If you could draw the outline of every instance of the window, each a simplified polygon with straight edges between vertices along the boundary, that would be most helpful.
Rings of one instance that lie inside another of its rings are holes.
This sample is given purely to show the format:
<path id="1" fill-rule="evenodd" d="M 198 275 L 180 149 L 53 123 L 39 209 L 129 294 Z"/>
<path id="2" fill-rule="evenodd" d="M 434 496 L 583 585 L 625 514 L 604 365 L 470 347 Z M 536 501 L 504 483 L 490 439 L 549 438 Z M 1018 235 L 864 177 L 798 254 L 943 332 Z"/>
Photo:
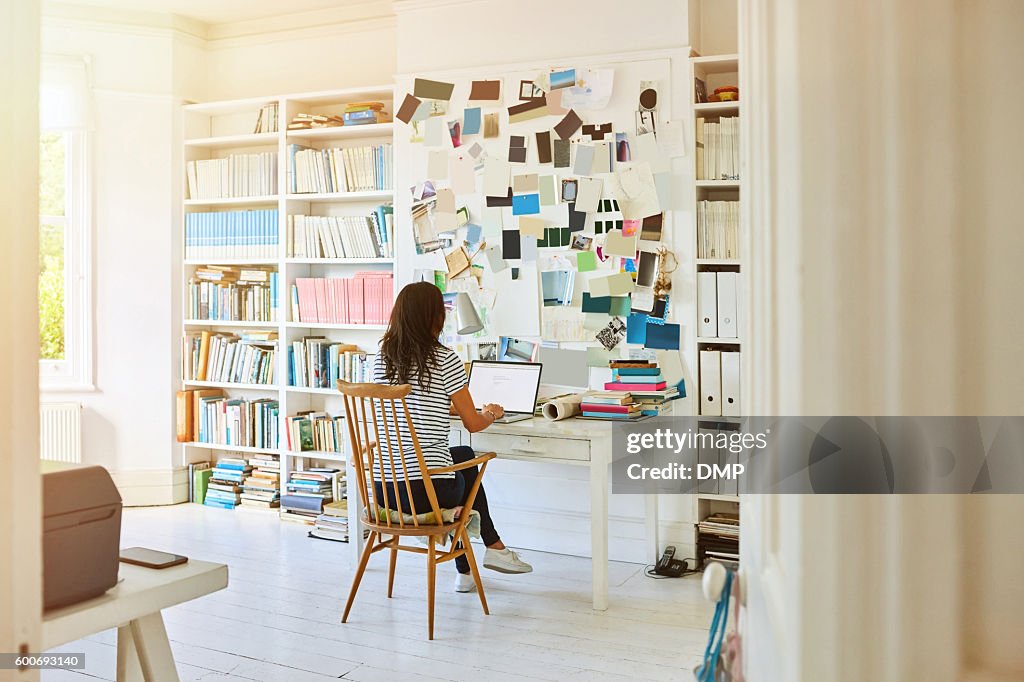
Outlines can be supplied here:
<path id="1" fill-rule="evenodd" d="M 89 266 L 90 262 L 90 203 L 88 199 L 88 106 L 87 65 L 83 60 L 70 58 L 45 58 L 43 64 L 40 98 L 39 271 L 40 383 L 42 390 L 84 390 L 92 388 L 92 352 Z"/>

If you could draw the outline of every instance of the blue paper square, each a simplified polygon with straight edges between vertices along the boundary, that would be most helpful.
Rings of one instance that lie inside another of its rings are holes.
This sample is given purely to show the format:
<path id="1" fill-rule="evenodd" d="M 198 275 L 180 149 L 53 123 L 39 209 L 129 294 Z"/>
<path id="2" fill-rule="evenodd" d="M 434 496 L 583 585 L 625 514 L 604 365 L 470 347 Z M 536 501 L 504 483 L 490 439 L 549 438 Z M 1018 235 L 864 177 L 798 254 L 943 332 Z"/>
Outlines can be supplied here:
<path id="1" fill-rule="evenodd" d="M 646 327 L 646 336 L 645 347 L 655 349 L 678 350 L 680 347 L 680 325 L 676 324 L 658 324 L 648 323 Z"/>
<path id="2" fill-rule="evenodd" d="M 482 227 L 476 224 L 470 223 L 467 226 L 467 232 L 466 241 L 471 244 L 476 244 L 481 241 L 482 233 Z"/>
<path id="3" fill-rule="evenodd" d="M 478 106 L 474 108 L 468 108 L 464 110 L 463 128 L 462 133 L 465 135 L 472 135 L 480 133 L 481 123 L 481 110 Z"/>
<path id="4" fill-rule="evenodd" d="M 533 194 L 513 195 L 512 202 L 513 215 L 527 215 L 540 213 L 540 209 L 539 194 L 535 193 Z"/>
<path id="5" fill-rule="evenodd" d="M 627 343 L 644 345 L 646 343 L 647 335 L 647 324 L 648 316 L 643 313 L 631 313 L 627 319 Z"/>

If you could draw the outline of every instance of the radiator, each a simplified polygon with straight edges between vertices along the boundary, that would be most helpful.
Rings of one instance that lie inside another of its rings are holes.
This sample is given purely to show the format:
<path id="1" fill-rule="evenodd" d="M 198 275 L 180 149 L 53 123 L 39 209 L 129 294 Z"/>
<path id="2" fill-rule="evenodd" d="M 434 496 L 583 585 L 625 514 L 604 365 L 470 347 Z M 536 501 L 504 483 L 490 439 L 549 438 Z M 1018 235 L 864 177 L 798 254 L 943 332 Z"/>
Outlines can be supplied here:
<path id="1" fill-rule="evenodd" d="M 69 463 L 81 463 L 81 436 L 80 419 L 81 405 L 77 403 L 40 403 L 40 459 Z"/>

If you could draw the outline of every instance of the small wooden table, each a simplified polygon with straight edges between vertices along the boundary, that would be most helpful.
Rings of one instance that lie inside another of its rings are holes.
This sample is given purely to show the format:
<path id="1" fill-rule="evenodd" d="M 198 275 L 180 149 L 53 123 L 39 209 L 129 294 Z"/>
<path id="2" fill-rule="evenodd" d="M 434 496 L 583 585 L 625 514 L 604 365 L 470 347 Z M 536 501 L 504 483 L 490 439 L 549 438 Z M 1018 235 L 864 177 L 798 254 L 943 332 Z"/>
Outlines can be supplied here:
<path id="1" fill-rule="evenodd" d="M 164 569 L 152 569 L 121 563 L 119 570 L 120 583 L 102 596 L 44 614 L 42 626 L 42 649 L 47 650 L 111 628 L 117 627 L 117 682 L 143 680 L 150 682 L 178 682 L 178 677 L 162 616 L 161 610 L 225 588 L 229 582 L 227 565 L 191 560 L 185 564 Z"/>

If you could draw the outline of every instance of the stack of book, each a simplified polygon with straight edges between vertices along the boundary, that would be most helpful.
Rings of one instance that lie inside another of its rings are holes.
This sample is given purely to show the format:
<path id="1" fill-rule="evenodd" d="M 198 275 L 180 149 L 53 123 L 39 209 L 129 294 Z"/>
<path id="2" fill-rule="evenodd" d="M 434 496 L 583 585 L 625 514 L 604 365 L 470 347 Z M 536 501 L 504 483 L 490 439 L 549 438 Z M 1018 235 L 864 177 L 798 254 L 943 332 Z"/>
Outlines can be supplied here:
<path id="1" fill-rule="evenodd" d="M 739 221 L 739 201 L 699 201 L 697 214 L 698 222 L 698 258 L 739 259 L 738 237 Z"/>
<path id="2" fill-rule="evenodd" d="M 634 400 L 630 393 L 621 391 L 594 391 L 586 394 L 581 404 L 581 411 L 584 418 L 615 420 L 632 420 L 642 417 L 640 407 Z"/>
<path id="3" fill-rule="evenodd" d="M 320 149 L 307 148 L 294 144 L 289 145 L 288 183 L 289 193 L 335 193 L 392 190 L 393 162 L 392 144 L 386 143 L 372 146 Z"/>
<path id="4" fill-rule="evenodd" d="M 392 121 L 389 113 L 384 111 L 384 103 L 374 101 L 350 103 L 346 105 L 343 114 L 343 118 L 345 126 L 385 123 Z"/>
<path id="5" fill-rule="evenodd" d="M 277 195 L 277 152 L 261 152 L 249 154 L 232 154 L 227 158 L 189 161 L 186 165 L 189 199 L 198 200 Z"/>
<path id="6" fill-rule="evenodd" d="M 696 125 L 696 171 L 698 180 L 739 180 L 739 117 L 722 117 L 717 121 L 707 121 L 703 118 L 698 118 Z"/>
<path id="7" fill-rule="evenodd" d="M 342 116 L 299 112 L 287 126 L 288 130 L 301 130 L 317 128 L 334 127 L 339 127 L 345 124 Z"/>
<path id="8" fill-rule="evenodd" d="M 628 391 L 644 416 L 656 416 L 670 412 L 669 402 L 678 398 L 680 394 L 677 386 L 668 386 L 657 364 L 651 361 L 635 360 L 617 360 L 609 363 L 612 373 L 612 382 L 605 382 L 605 389 L 615 391 Z"/>
<path id="9" fill-rule="evenodd" d="M 286 418 L 286 434 L 288 450 L 295 452 L 315 451 L 342 453 L 347 432 L 343 416 L 332 417 L 325 412 L 304 411 Z"/>
<path id="10" fill-rule="evenodd" d="M 331 468 L 312 468 L 307 470 L 291 472 L 280 502 L 282 519 L 313 525 L 318 517 L 323 513 L 324 505 L 333 502 L 334 479 L 342 475 L 339 470 Z"/>
<path id="11" fill-rule="evenodd" d="M 277 449 L 279 440 L 278 435 L 279 408 L 277 400 L 267 398 L 252 400 L 224 397 L 222 389 L 197 389 L 181 391 L 177 393 L 177 438 L 179 442 L 196 442 L 268 449 Z"/>
<path id="12" fill-rule="evenodd" d="M 244 480 L 241 492 L 241 506 L 265 509 L 271 509 L 279 507 L 280 497 L 280 462 L 278 458 L 269 454 L 258 454 L 247 460 L 253 468 L 251 474 Z"/>
<path id="13" fill-rule="evenodd" d="M 268 322 L 276 320 L 277 307 L 278 272 L 267 268 L 252 267 L 242 268 L 227 266 L 210 265 L 197 268 L 188 283 L 187 315 L 190 320 L 222 320 Z"/>
<path id="14" fill-rule="evenodd" d="M 394 289 L 393 273 L 380 271 L 358 272 L 351 278 L 297 278 L 291 289 L 292 321 L 337 324 L 383 324 L 387 322 L 393 305 Z"/>
<path id="15" fill-rule="evenodd" d="M 698 523 L 698 562 L 703 563 L 710 560 L 733 564 L 739 564 L 739 542 L 740 522 L 739 515 L 735 513 L 718 512 L 711 514 Z"/>
<path id="16" fill-rule="evenodd" d="M 232 509 L 240 504 L 242 485 L 245 479 L 251 473 L 252 468 L 244 458 L 238 458 L 226 457 L 219 460 L 213 470 L 204 501 L 204 505 L 209 506 Z"/>
<path id="17" fill-rule="evenodd" d="M 253 133 L 270 133 L 278 131 L 278 120 L 279 106 L 277 102 L 273 102 L 262 107 L 259 112 Z"/>
<path id="18" fill-rule="evenodd" d="M 268 209 L 186 213 L 185 238 L 185 259 L 252 258 L 276 258 L 278 253 L 278 209 Z"/>
<path id="19" fill-rule="evenodd" d="M 347 500 L 341 499 L 324 505 L 323 513 L 316 517 L 313 528 L 309 532 L 309 537 L 345 542 L 349 542 Z"/>
<path id="20" fill-rule="evenodd" d="M 203 331 L 198 333 L 185 333 L 183 341 L 183 376 L 184 380 L 268 385 L 274 383 L 274 369 L 277 341 L 275 332 L 266 332 L 267 339 L 259 338 L 260 334 L 249 332 L 243 336 L 232 334 Z"/>
<path id="21" fill-rule="evenodd" d="M 293 342 L 289 348 L 289 385 L 295 387 L 335 389 L 339 380 L 355 383 L 370 383 L 371 377 L 372 362 L 356 345 L 334 342 L 322 336 L 311 336 Z"/>
<path id="22" fill-rule="evenodd" d="M 368 216 L 319 216 L 289 215 L 287 221 L 287 256 L 298 258 L 389 258 L 394 256 L 393 235 L 393 206 L 381 205 Z"/>

